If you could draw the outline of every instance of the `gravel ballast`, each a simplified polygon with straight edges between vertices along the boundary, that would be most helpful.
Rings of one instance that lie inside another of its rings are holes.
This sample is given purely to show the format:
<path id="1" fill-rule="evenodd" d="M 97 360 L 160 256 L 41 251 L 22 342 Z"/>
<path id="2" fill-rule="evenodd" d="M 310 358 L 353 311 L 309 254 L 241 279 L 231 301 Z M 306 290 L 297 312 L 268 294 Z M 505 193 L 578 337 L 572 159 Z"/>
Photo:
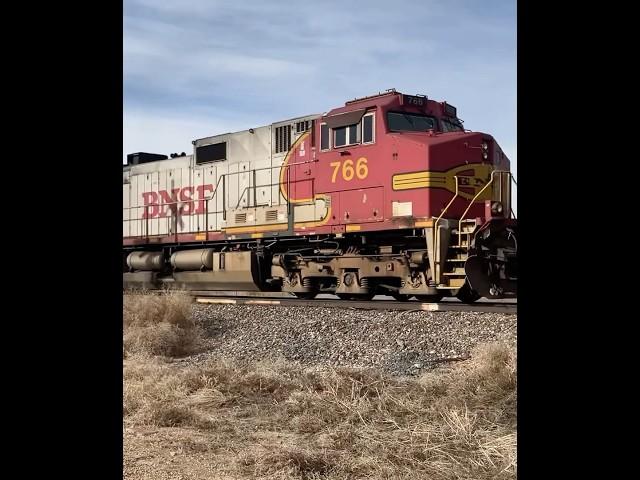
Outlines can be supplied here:
<path id="1" fill-rule="evenodd" d="M 515 344 L 517 316 L 497 313 L 404 311 L 391 311 L 317 307 L 245 305 L 211 305 L 193 304 L 193 315 L 204 329 L 206 341 L 203 352 L 177 361 L 182 362 L 200 362 L 212 357 L 223 357 L 242 362 L 285 359 L 306 366 L 376 367 L 393 374 L 414 375 L 444 363 L 466 358 L 477 344 L 498 341 Z"/>

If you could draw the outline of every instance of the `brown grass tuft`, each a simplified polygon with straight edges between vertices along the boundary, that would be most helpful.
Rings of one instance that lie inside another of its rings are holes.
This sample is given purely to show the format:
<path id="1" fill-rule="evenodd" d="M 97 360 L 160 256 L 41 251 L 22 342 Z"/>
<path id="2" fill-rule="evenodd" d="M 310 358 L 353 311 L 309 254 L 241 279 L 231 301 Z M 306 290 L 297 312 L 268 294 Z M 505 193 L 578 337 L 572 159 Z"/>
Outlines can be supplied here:
<path id="1" fill-rule="evenodd" d="M 339 456 L 337 452 L 325 450 L 322 451 L 294 446 L 286 445 L 274 451 L 266 448 L 254 448 L 241 455 L 238 459 L 238 463 L 246 473 L 251 472 L 252 477 L 274 476 L 284 478 L 298 478 L 305 479 L 326 478 L 327 474 L 338 469 Z"/>
<path id="2" fill-rule="evenodd" d="M 306 370 L 284 363 L 263 363 L 244 367 L 220 360 L 195 367 L 184 367 L 159 359 L 134 358 L 125 365 L 125 423 L 130 429 L 139 426 L 177 426 L 192 430 L 194 437 L 206 435 L 210 465 L 216 465 L 220 473 L 233 478 L 322 479 L 364 478 L 397 479 L 513 479 L 516 473 L 516 353 L 506 345 L 492 344 L 475 349 L 471 359 L 446 370 L 430 372 L 419 378 L 397 378 L 374 370 L 344 369 Z M 185 468 L 194 463 L 185 456 Z"/>
<path id="3" fill-rule="evenodd" d="M 125 295 L 123 316 L 124 330 L 124 355 L 160 355 L 173 357 L 186 355 L 194 352 L 199 347 L 202 333 L 200 327 L 196 324 L 191 315 L 191 307 L 192 299 L 187 294 L 179 292 L 167 292 L 157 295 Z"/>

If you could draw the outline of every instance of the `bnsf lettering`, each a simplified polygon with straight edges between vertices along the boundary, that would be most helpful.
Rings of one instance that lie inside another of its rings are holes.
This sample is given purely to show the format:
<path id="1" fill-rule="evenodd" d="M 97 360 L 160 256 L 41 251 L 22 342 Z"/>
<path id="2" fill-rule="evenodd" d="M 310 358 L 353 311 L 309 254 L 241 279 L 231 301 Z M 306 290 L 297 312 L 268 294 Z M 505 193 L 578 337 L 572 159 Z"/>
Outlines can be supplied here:
<path id="1" fill-rule="evenodd" d="M 141 217 L 145 218 L 161 218 L 169 216 L 182 215 L 191 215 L 204 214 L 206 211 L 206 203 L 205 199 L 214 191 L 214 186 L 210 184 L 195 187 L 191 186 L 180 188 L 175 188 L 170 191 L 165 190 L 161 190 L 157 192 L 146 192 L 142 193 L 142 200 L 145 207 Z"/>

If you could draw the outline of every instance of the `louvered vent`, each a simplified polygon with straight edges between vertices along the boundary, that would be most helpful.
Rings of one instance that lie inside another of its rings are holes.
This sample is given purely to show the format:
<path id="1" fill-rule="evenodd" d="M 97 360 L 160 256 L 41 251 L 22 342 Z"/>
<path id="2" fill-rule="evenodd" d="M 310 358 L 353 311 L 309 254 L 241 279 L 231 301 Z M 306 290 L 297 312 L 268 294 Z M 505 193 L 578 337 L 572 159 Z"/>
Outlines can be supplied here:
<path id="1" fill-rule="evenodd" d="M 283 125 L 285 126 L 276 127 L 275 134 L 275 153 L 279 153 L 286 152 L 290 149 L 291 145 L 291 125 Z"/>
<path id="2" fill-rule="evenodd" d="M 246 223 L 247 215 L 246 213 L 237 213 L 235 216 L 235 223 L 237 224 L 242 223 Z"/>
<path id="3" fill-rule="evenodd" d="M 270 222 L 275 221 L 277 220 L 277 216 L 278 212 L 277 210 L 270 210 L 266 212 L 266 221 Z"/>
<path id="4" fill-rule="evenodd" d="M 311 122 L 308 120 L 304 121 L 298 122 L 296 124 L 296 133 L 306 132 L 310 127 Z"/>

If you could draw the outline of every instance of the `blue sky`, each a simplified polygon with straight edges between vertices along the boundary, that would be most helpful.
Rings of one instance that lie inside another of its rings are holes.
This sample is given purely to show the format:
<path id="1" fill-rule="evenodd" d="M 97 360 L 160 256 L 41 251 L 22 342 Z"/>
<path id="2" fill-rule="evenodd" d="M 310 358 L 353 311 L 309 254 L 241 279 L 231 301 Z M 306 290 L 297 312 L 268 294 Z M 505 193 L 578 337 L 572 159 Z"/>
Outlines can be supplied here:
<path id="1" fill-rule="evenodd" d="M 493 134 L 511 160 L 513 171 L 517 174 L 516 109 L 516 0 L 367 0 L 315 1 L 245 0 L 124 0 L 124 154 L 139 151 L 162 153 L 191 152 L 191 139 L 253 127 L 301 115 L 321 113 L 342 105 L 346 100 L 393 88 L 408 94 L 425 94 L 436 100 L 446 100 L 456 106 L 466 128 Z"/>

